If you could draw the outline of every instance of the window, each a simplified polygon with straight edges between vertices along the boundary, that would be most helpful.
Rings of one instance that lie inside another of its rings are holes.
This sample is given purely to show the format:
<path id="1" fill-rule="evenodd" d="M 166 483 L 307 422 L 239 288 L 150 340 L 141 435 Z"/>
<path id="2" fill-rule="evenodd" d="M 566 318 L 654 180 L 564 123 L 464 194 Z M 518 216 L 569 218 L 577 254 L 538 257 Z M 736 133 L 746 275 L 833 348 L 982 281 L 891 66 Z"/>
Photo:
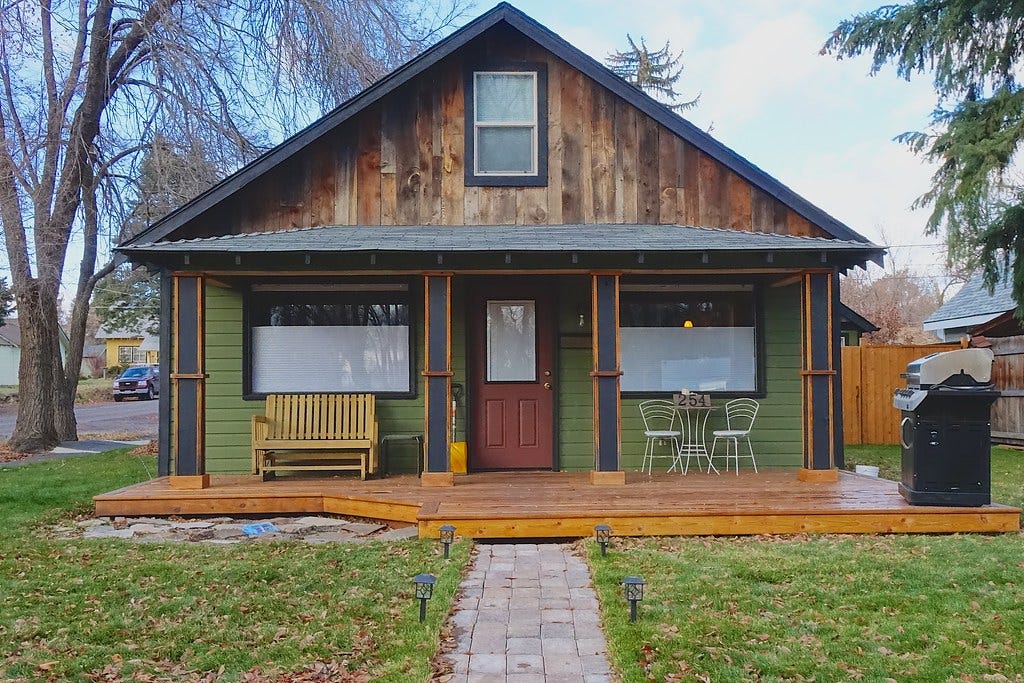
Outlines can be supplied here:
<path id="1" fill-rule="evenodd" d="M 487 349 L 487 382 L 534 382 L 537 378 L 536 353 L 536 317 L 535 302 L 531 300 L 520 301 L 487 301 L 486 337 Z"/>
<path id="2" fill-rule="evenodd" d="M 711 393 L 751 393 L 759 391 L 756 309 L 753 288 L 749 286 L 662 286 L 623 285 L 620 301 L 621 366 L 623 373 L 621 387 L 624 392 L 677 392 L 683 389 Z"/>
<path id="3" fill-rule="evenodd" d="M 467 80 L 467 100 L 466 113 L 467 125 L 466 184 L 473 185 L 539 186 L 547 185 L 547 135 L 546 70 L 544 65 L 538 64 L 522 70 L 499 69 L 473 70 Z"/>
<path id="4" fill-rule="evenodd" d="M 118 347 L 118 364 L 123 366 L 132 364 L 145 362 L 146 353 L 137 347 L 133 346 L 122 345 Z"/>
<path id="5" fill-rule="evenodd" d="M 385 291 L 372 291 L 360 285 L 326 286 L 316 291 L 294 289 L 284 286 L 254 286 L 247 308 L 248 375 L 246 385 L 246 394 L 317 392 L 362 392 L 392 394 L 407 394 L 413 391 L 410 313 L 407 284 Z"/>

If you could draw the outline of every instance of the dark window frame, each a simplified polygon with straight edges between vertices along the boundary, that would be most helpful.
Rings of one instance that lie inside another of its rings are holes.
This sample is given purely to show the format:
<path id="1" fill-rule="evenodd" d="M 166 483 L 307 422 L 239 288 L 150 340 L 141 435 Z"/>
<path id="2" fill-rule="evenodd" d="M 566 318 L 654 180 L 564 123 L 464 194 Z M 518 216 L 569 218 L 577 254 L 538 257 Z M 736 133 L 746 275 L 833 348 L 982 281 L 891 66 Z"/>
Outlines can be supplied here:
<path id="1" fill-rule="evenodd" d="M 710 395 L 714 398 L 727 399 L 745 397 L 761 399 L 767 397 L 766 364 L 766 346 L 764 330 L 765 307 L 764 302 L 763 287 L 758 284 L 747 282 L 732 282 L 728 283 L 707 282 L 694 284 L 695 286 L 710 285 L 750 286 L 753 300 L 755 365 L 755 389 L 745 391 L 703 391 L 698 393 Z M 619 314 L 621 318 L 621 307 L 625 301 L 639 299 L 651 302 L 661 302 L 677 300 L 674 296 L 677 292 L 652 289 L 648 291 L 632 291 L 620 293 Z M 620 392 L 622 398 L 631 399 L 671 398 L 674 392 L 653 390 L 625 391 Z M 632 283 L 628 284 L 642 286 L 646 284 L 656 288 L 654 283 Z"/>
<path id="2" fill-rule="evenodd" d="M 402 280 L 392 283 L 376 282 L 372 285 L 402 284 L 408 287 L 404 291 L 380 289 L 355 290 L 317 291 L 315 287 L 326 285 L 365 285 L 365 282 L 323 282 L 295 281 L 274 283 L 290 287 L 309 286 L 308 290 L 296 289 L 278 293 L 290 293 L 296 295 L 343 295 L 350 301 L 380 299 L 378 295 L 393 297 L 393 303 L 402 303 L 408 306 L 409 338 L 409 390 L 394 392 L 319 391 L 315 392 L 254 392 L 252 386 L 252 331 L 254 296 L 265 292 L 254 291 L 253 284 L 270 284 L 262 282 L 248 282 L 243 291 L 242 399 L 246 401 L 263 401 L 271 394 L 288 394 L 299 395 L 307 393 L 336 394 L 371 393 L 377 398 L 410 400 L 418 398 L 418 361 L 417 348 L 418 322 L 416 302 L 422 300 L 422 294 L 411 281 Z"/>
<path id="3" fill-rule="evenodd" d="M 489 186 L 502 187 L 544 187 L 548 185 L 548 91 L 547 64 L 542 62 L 504 62 L 499 64 L 489 63 L 474 64 L 467 68 L 464 77 L 465 145 L 464 168 L 465 173 L 464 186 L 485 187 Z M 475 165 L 475 115 L 474 98 L 475 80 L 474 75 L 479 72 L 535 72 L 537 81 L 537 175 L 477 175 Z"/>

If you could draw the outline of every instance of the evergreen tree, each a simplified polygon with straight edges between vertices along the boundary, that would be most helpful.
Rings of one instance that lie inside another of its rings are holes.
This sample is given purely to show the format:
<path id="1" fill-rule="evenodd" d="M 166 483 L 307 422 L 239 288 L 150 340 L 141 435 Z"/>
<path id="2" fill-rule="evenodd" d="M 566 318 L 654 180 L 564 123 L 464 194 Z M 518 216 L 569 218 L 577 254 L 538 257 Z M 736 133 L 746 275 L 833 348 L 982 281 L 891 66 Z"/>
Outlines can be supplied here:
<path id="1" fill-rule="evenodd" d="M 0 328 L 4 325 L 5 321 L 14 310 L 14 296 L 12 291 L 9 286 L 5 277 L 0 276 Z"/>
<path id="2" fill-rule="evenodd" d="M 682 74 L 684 68 L 681 64 L 682 51 L 674 55 L 668 41 L 661 50 L 651 51 L 641 36 L 639 47 L 627 33 L 628 50 L 611 52 L 606 59 L 606 65 L 615 73 L 628 82 L 653 96 L 666 99 L 670 102 L 669 106 L 674 110 L 679 111 L 694 107 L 699 99 L 699 95 L 690 101 L 675 102 L 680 96 L 675 87 Z"/>
<path id="3" fill-rule="evenodd" d="M 929 131 L 904 133 L 896 138 L 938 166 L 929 190 L 917 200 L 917 206 L 930 206 L 932 210 L 925 229 L 930 233 L 946 232 L 949 260 L 969 263 L 975 260 L 984 270 L 986 281 L 992 288 L 1003 266 L 1011 268 L 1015 300 L 1024 304 L 1024 183 L 1015 160 L 1024 138 L 1024 94 L 1014 75 L 1024 64 L 1024 0 L 918 0 L 908 4 L 886 6 L 841 22 L 821 51 L 840 58 L 871 54 L 873 75 L 892 62 L 899 76 L 908 80 L 922 74 L 931 74 L 938 100 Z"/>

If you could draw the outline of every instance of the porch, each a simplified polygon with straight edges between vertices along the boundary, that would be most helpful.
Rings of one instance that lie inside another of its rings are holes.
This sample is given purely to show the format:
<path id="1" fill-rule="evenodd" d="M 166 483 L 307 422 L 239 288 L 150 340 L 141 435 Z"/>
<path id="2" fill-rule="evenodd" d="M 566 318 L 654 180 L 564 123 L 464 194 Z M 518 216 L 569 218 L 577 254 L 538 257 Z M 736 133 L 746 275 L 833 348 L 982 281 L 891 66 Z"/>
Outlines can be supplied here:
<path id="1" fill-rule="evenodd" d="M 608 523 L 619 536 L 784 534 L 791 533 L 928 533 L 1017 531 L 1020 527 L 1020 509 L 1002 505 L 968 508 L 909 506 L 898 493 L 895 482 L 840 472 L 836 482 L 801 482 L 791 469 L 716 475 L 627 472 L 625 485 L 593 486 L 584 472 L 493 472 L 456 477 L 454 487 L 423 488 L 415 475 L 400 475 L 381 480 L 358 481 L 350 477 L 316 478 L 290 477 L 264 483 L 254 476 L 217 475 L 207 489 L 172 489 L 167 476 L 94 497 L 98 516 L 140 515 L 337 514 L 418 526 L 420 538 L 437 537 L 440 525 L 453 524 L 461 535 L 477 538 L 589 537 L 597 523 Z"/>

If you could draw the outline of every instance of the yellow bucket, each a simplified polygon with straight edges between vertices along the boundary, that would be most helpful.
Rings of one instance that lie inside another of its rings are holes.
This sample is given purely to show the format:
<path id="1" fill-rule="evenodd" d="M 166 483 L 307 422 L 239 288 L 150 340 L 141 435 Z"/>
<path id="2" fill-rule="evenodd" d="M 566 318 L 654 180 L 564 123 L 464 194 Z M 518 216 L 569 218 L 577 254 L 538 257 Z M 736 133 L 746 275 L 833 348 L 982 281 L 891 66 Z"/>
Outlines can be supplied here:
<path id="1" fill-rule="evenodd" d="M 450 445 L 450 468 L 453 473 L 460 474 L 467 474 L 467 442 L 452 442 Z"/>

